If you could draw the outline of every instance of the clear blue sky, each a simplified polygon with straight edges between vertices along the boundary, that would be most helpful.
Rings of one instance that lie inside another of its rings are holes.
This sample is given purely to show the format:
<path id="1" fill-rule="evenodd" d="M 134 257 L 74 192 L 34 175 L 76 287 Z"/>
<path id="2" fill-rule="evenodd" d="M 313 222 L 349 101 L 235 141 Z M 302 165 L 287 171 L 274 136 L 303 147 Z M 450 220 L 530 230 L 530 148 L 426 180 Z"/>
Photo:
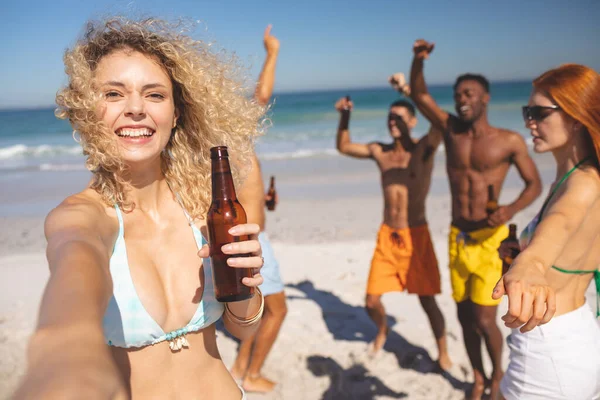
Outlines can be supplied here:
<path id="1" fill-rule="evenodd" d="M 578 62 L 600 70 L 599 38 L 600 0 L 564 1 L 560 0 L 498 1 L 360 1 L 300 0 L 296 1 L 144 0 L 113 1 L 59 0 L 3 0 L 0 5 L 0 108 L 33 107 L 51 105 L 58 88 L 65 83 L 62 61 L 63 51 L 73 44 L 87 19 L 109 14 L 148 15 L 166 18 L 187 17 L 204 21 L 204 37 L 216 40 L 220 46 L 237 53 L 256 76 L 263 60 L 262 33 L 268 23 L 274 24 L 273 33 L 282 41 L 277 74 L 276 92 L 337 88 L 378 87 L 386 85 L 386 77 L 396 71 L 408 72 L 413 41 L 421 37 L 436 42 L 436 48 L 426 67 L 426 76 L 430 83 L 449 83 L 461 72 L 480 72 L 494 80 L 529 79 L 549 68 L 565 62 Z"/>

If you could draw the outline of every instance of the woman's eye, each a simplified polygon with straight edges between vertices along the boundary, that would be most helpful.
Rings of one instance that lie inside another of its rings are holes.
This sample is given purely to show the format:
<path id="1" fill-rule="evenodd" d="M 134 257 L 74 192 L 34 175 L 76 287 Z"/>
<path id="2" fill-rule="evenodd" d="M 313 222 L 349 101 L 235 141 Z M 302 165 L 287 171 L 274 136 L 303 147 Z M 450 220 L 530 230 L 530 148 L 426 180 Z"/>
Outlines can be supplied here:
<path id="1" fill-rule="evenodd" d="M 164 99 L 164 96 L 162 94 L 158 93 L 152 93 L 154 94 L 150 94 L 150 98 L 151 97 L 155 99 Z"/>
<path id="2" fill-rule="evenodd" d="M 112 98 L 120 96 L 118 92 L 110 91 L 111 92 L 106 92 L 105 95 L 106 98 Z"/>

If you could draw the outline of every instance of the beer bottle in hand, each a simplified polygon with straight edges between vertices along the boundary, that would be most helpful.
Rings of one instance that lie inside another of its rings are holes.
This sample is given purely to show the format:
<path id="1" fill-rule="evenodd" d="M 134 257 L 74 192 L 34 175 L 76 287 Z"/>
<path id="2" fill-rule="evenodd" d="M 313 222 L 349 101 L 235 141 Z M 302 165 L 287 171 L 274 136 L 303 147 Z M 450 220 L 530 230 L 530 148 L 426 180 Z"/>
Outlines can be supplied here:
<path id="1" fill-rule="evenodd" d="M 349 128 L 350 114 L 351 114 L 349 102 L 350 102 L 350 96 L 346 96 L 345 98 L 346 102 L 340 111 L 340 119 L 338 127 L 338 131 L 342 131 L 350 129 Z"/>
<path id="2" fill-rule="evenodd" d="M 514 260 L 520 252 L 519 242 L 517 236 L 517 228 L 516 224 L 509 224 L 509 236 L 500 244 L 505 245 L 510 245 L 510 254 L 503 258 L 502 263 L 503 261 L 503 272 L 502 270 L 503 276 L 507 272 L 511 265 Z"/>
<path id="3" fill-rule="evenodd" d="M 274 211 L 276 206 L 276 202 L 275 198 L 276 194 L 275 185 L 275 177 L 271 175 L 270 181 L 270 185 L 267 194 L 269 196 L 269 200 L 266 201 L 266 206 L 269 211 Z"/>
<path id="4" fill-rule="evenodd" d="M 494 189 L 493 185 L 488 185 L 488 200 L 486 204 L 486 211 L 488 215 L 488 216 L 494 213 L 499 207 L 497 200 L 494 193 Z"/>
<path id="5" fill-rule="evenodd" d="M 348 94 L 346 97 L 345 95 L 345 98 L 348 104 L 351 100 L 351 98 Z M 344 107 L 343 111 L 345 111 L 349 112 L 349 106 L 345 106 L 347 107 Z"/>
<path id="6" fill-rule="evenodd" d="M 207 216 L 207 224 L 215 293 L 218 302 L 231 302 L 249 299 L 254 295 L 254 289 L 243 284 L 241 279 L 254 276 L 251 268 L 236 268 L 228 266 L 227 261 L 232 256 L 224 254 L 221 250 L 222 246 L 229 243 L 248 240 L 248 236 L 233 236 L 228 233 L 229 229 L 237 225 L 246 223 L 247 219 L 245 211 L 237 199 L 231 172 L 226 145 L 210 148 L 212 167 L 212 201 Z M 234 255 L 239 257 L 244 255 Z"/>

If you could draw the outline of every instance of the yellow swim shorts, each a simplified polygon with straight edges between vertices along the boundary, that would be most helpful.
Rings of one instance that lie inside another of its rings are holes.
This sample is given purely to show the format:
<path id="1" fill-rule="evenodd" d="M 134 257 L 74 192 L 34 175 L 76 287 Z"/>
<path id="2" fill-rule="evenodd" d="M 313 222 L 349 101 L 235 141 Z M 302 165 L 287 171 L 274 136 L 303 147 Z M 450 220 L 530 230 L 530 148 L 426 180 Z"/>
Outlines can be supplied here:
<path id="1" fill-rule="evenodd" d="M 469 299 L 474 303 L 485 306 L 497 306 L 501 300 L 492 300 L 492 292 L 502 274 L 502 262 L 498 254 L 499 245 L 508 235 L 508 227 L 504 226 L 486 228 L 466 233 L 451 225 L 449 237 L 449 266 L 454 300 L 458 303 Z"/>

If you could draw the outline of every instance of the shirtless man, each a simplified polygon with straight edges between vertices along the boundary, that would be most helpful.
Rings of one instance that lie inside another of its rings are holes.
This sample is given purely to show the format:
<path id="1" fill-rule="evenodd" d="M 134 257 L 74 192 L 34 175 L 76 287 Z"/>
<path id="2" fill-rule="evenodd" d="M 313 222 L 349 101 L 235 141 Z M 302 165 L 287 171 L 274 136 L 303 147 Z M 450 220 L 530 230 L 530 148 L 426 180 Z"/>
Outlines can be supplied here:
<path id="1" fill-rule="evenodd" d="M 264 265 L 260 272 L 264 274 L 264 283 L 259 286 L 264 297 L 265 305 L 262 322 L 255 335 L 241 342 L 238 350 L 238 354 L 231 370 L 232 376 L 241 384 L 245 391 L 266 393 L 273 390 L 276 383 L 262 376 L 260 372 L 265 360 L 271 349 L 279 332 L 287 311 L 283 282 L 279 272 L 279 265 L 274 256 L 273 251 L 265 231 L 265 203 L 266 199 L 262 175 L 258 159 L 255 154 L 252 158 L 252 168 L 239 193 L 239 199 L 246 212 L 248 222 L 259 224 L 261 232 L 258 237 L 263 251 Z M 266 29 L 264 35 L 264 45 L 267 54 L 258 81 L 254 97 L 259 104 L 265 105 L 269 103 L 274 87 L 276 63 L 279 49 L 279 42 L 277 38 L 270 34 L 271 24 Z"/>
<path id="2" fill-rule="evenodd" d="M 475 381 L 470 399 L 480 399 L 489 383 L 492 398 L 497 395 L 502 374 L 501 359 L 503 339 L 496 322 L 497 306 L 501 299 L 493 300 L 491 294 L 502 273 L 502 263 L 497 254 L 499 243 L 509 235 L 505 224 L 518 212 L 533 202 L 542 191 L 538 172 L 529 154 L 524 140 L 518 133 L 490 126 L 487 117 L 487 108 L 490 98 L 488 81 L 481 75 L 466 74 L 457 78 L 454 88 L 456 116 L 441 109 L 428 92 L 423 73 L 423 62 L 433 50 L 434 44 L 418 39 L 413 46 L 414 56 L 410 77 L 411 97 L 420 111 L 443 136 L 452 201 L 452 224 L 449 237 L 449 263 L 454 300 L 457 304 L 458 317 L 463 330 L 463 338 L 474 373 Z M 497 199 L 511 164 L 515 165 L 526 187 L 514 202 L 500 207 L 488 216 L 486 209 L 488 198 L 488 185 L 492 185 Z M 481 353 L 481 341 L 483 337 L 494 368 L 490 383 L 486 380 Z"/>
<path id="3" fill-rule="evenodd" d="M 417 123 L 414 106 L 406 100 L 397 101 L 390 105 L 387 123 L 389 132 L 393 139 L 392 143 L 355 143 L 350 140 L 349 123 L 353 103 L 342 97 L 335 106 L 341 115 L 337 135 L 337 148 L 340 153 L 351 157 L 374 160 L 380 169 L 384 201 L 384 211 L 383 222 L 379 230 L 376 249 L 372 259 L 366 294 L 366 311 L 377 326 L 378 332 L 373 344 L 373 351 L 377 353 L 384 345 L 388 330 L 385 311 L 380 297 L 386 292 L 406 290 L 417 295 L 428 317 L 437 343 L 439 354 L 438 364 L 441 369 L 446 370 L 452 365 L 447 352 L 444 318 L 433 296 L 441 292 L 438 266 L 425 216 L 425 200 L 429 189 L 435 152 L 441 140 L 441 134 L 430 133 L 418 140 L 411 138 L 410 131 Z"/>

